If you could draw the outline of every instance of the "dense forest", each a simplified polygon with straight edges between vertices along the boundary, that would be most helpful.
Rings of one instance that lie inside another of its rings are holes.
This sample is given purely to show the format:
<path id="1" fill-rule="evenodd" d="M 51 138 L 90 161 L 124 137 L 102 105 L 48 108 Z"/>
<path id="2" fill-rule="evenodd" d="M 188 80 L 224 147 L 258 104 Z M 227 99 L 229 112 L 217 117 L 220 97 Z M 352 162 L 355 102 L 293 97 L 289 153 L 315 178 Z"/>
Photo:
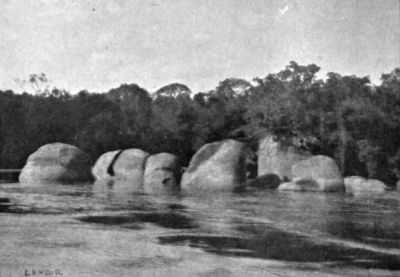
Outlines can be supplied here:
<path id="1" fill-rule="evenodd" d="M 170 84 L 151 94 L 136 84 L 124 84 L 105 93 L 90 93 L 84 90 L 73 96 L 66 91 L 46 86 L 47 79 L 44 74 L 32 75 L 24 82 L 36 92 L 16 94 L 9 90 L 0 91 L 0 168 L 22 168 L 28 155 L 44 144 L 57 141 L 73 144 L 85 151 L 95 160 L 101 154 L 107 151 L 125 148 L 140 148 L 151 153 L 167 151 L 178 155 L 186 165 L 197 149 L 205 143 L 228 138 L 246 139 L 255 151 L 259 133 L 270 132 L 278 136 L 299 135 L 315 139 L 313 151 L 334 157 L 345 175 L 358 175 L 379 179 L 393 186 L 400 176 L 400 67 L 382 76 L 380 85 L 372 85 L 368 77 L 346 76 L 328 72 L 326 80 L 318 79 L 316 75 L 320 68 L 314 64 L 303 66 L 291 61 L 285 69 L 277 73 L 268 75 L 264 78 L 256 78 L 250 82 L 232 78 L 221 81 L 213 91 L 192 94 L 189 88 L 181 84 Z"/>

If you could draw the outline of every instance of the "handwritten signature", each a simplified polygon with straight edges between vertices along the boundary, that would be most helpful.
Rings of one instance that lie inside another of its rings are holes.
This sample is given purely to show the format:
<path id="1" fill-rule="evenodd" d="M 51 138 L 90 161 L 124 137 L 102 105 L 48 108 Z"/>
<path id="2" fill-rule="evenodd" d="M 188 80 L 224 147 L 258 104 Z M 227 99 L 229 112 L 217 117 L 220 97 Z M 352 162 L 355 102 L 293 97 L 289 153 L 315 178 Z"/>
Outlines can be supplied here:
<path id="1" fill-rule="evenodd" d="M 40 268 L 36 269 L 24 269 L 24 272 L 22 276 L 47 276 L 47 277 L 60 276 L 64 275 L 61 269 L 55 268 L 56 269 L 43 268 Z M 1 269 L 3 268 L 0 268 L 0 277 L 11 277 L 16 276 L 8 271 L 8 274 Z M 19 275 L 17 276 L 21 276 L 22 275 Z"/>

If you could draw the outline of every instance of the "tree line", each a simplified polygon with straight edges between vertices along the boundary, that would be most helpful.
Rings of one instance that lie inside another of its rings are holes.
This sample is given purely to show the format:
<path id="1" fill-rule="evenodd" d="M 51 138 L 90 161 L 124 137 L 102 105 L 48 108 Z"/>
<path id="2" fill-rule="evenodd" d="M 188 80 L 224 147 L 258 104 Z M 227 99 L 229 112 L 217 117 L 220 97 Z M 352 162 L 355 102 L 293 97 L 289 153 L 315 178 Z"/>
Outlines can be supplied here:
<path id="1" fill-rule="evenodd" d="M 382 76 L 380 85 L 372 85 L 368 77 L 346 76 L 329 72 L 326 79 L 319 79 L 316 75 L 320 69 L 316 64 L 302 66 L 292 61 L 285 69 L 262 78 L 255 78 L 251 83 L 245 80 L 232 78 L 220 82 L 216 88 L 210 91 L 193 94 L 187 86 L 175 83 L 166 86 L 151 94 L 143 88 L 135 84 L 124 84 L 105 93 L 92 93 L 82 91 L 75 95 L 56 88 L 49 90 L 45 74 L 31 75 L 25 83 L 31 84 L 35 92 L 16 94 L 11 90 L 0 91 L 0 168 L 21 168 L 29 155 L 42 145 L 56 141 L 75 145 L 90 155 L 94 161 L 104 152 L 124 148 L 140 148 L 151 153 L 168 152 L 178 155 L 186 165 L 193 154 L 205 143 L 230 138 L 247 140 L 256 154 L 258 134 L 268 132 L 282 138 L 293 135 L 311 138 L 315 141 L 311 150 L 316 154 L 324 154 L 335 158 L 345 175 L 357 175 L 379 179 L 393 186 L 400 176 L 400 67 Z"/>

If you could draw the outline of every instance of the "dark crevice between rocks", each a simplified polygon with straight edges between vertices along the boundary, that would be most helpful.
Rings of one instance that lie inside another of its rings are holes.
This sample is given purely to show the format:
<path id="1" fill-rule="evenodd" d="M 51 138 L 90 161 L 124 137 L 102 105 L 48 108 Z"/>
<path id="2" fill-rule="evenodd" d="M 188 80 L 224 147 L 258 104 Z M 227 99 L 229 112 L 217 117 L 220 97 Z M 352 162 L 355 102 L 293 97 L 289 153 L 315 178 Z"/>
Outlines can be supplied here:
<path id="1" fill-rule="evenodd" d="M 120 150 L 113 158 L 110 164 L 107 169 L 107 173 L 111 176 L 115 176 L 114 168 L 113 168 L 115 163 L 124 150 Z"/>
<path id="2" fill-rule="evenodd" d="M 153 155 L 149 154 L 144 158 L 142 165 L 142 168 L 141 168 L 144 173 L 147 165 L 147 162 L 150 156 L 151 156 Z"/>

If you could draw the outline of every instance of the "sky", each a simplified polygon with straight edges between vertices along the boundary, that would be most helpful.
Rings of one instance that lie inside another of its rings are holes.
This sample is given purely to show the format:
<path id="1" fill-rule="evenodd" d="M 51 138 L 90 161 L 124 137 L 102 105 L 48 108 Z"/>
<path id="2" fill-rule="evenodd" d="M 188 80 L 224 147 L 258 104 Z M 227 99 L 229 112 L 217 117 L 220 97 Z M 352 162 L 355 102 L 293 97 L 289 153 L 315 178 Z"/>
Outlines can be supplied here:
<path id="1" fill-rule="evenodd" d="M 50 0 L 0 0 L 0 90 L 11 89 L 17 92 L 21 90 L 15 79 L 27 79 L 30 74 L 44 72 L 51 81 L 51 85 L 75 93 L 85 89 L 92 92 L 105 92 L 124 83 L 135 83 L 152 92 L 165 85 L 175 82 L 186 84 L 195 92 L 212 90 L 225 78 L 243 78 L 249 80 L 280 71 L 293 60 L 303 65 L 314 63 L 322 68 L 320 78 L 328 72 L 335 72 L 345 75 L 370 76 L 372 81 L 378 84 L 380 76 L 400 66 L 400 0 L 250 0 Z"/>

